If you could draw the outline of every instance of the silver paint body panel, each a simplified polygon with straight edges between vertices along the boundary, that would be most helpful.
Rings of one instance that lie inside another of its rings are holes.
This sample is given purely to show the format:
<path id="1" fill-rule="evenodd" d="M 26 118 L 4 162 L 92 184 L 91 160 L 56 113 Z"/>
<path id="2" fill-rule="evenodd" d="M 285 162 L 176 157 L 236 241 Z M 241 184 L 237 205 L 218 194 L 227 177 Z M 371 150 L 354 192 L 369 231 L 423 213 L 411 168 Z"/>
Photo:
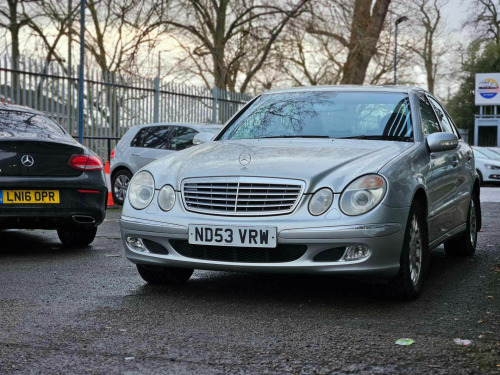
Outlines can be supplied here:
<path id="1" fill-rule="evenodd" d="M 181 151 L 156 161 L 143 168 L 153 174 L 157 190 L 152 204 L 147 209 L 139 211 L 132 208 L 127 200 L 124 205 L 120 224 L 127 258 L 134 263 L 217 270 L 231 270 L 306 273 L 335 273 L 390 277 L 399 272 L 400 256 L 410 207 L 417 190 L 421 189 L 427 197 L 428 207 L 429 244 L 436 246 L 464 230 L 472 190 L 477 176 L 473 159 L 466 158 L 471 148 L 461 140 L 455 150 L 430 154 L 420 123 L 419 103 L 414 92 L 417 88 L 354 88 L 360 90 L 408 92 L 410 99 L 415 142 L 344 139 L 254 139 L 215 141 Z M 246 217 L 242 216 L 216 215 L 188 211 L 182 202 L 182 185 L 184 180 L 202 177 L 282 178 L 303 181 L 303 193 L 292 212 L 284 215 Z M 240 263 L 211 261 L 188 258 L 177 253 L 169 244 L 168 239 L 188 239 L 187 228 L 189 224 L 244 226 L 273 226 L 277 228 L 279 244 L 305 244 L 309 248 L 301 258 L 288 263 Z M 339 203 L 342 192 L 351 181 L 363 175 L 377 172 L 386 179 L 388 188 L 383 200 L 375 209 L 363 215 L 349 216 L 342 213 Z M 366 245 L 372 248 L 372 254 L 366 259 L 357 261 L 315 262 L 312 258 L 320 252 L 333 246 Z M 314 192 L 323 187 L 330 187 L 334 193 L 334 200 L 330 209 L 323 215 L 313 217 L 308 210 L 309 200 Z M 126 236 L 146 238 L 160 243 L 170 251 L 168 255 L 137 252 L 125 243 Z M 156 206 L 158 191 L 165 184 L 172 185 L 177 192 L 176 204 L 170 212 L 163 212 Z M 251 154 L 251 162 L 244 166 L 238 161 L 241 154 Z M 316 90 L 355 90 L 349 87 L 329 87 Z"/>

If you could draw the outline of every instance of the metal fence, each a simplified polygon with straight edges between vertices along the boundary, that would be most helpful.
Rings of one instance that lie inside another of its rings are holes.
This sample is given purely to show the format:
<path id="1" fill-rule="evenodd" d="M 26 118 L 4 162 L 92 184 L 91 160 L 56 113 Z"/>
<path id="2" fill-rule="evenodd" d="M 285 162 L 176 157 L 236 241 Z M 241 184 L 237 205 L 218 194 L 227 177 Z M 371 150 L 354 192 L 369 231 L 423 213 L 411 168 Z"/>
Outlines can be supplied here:
<path id="1" fill-rule="evenodd" d="M 84 143 L 102 157 L 106 159 L 110 152 L 109 147 L 114 147 L 120 137 L 132 126 L 139 124 L 165 122 L 194 123 L 224 123 L 251 98 L 248 95 L 203 87 L 161 82 L 158 78 L 151 79 L 124 74 L 87 70 L 85 75 L 84 96 Z M 26 106 L 46 112 L 76 138 L 78 130 L 77 91 L 77 67 L 69 69 L 57 62 L 42 62 L 27 58 L 20 59 L 17 63 L 5 56 L 0 58 L 0 100 Z"/>

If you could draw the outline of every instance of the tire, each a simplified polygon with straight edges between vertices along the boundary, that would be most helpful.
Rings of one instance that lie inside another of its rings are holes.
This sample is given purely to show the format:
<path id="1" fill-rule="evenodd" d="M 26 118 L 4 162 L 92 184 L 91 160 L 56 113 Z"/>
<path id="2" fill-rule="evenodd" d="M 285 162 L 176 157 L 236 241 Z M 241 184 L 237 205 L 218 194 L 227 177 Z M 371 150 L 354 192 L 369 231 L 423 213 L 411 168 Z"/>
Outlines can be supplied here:
<path id="1" fill-rule="evenodd" d="M 97 227 L 86 227 L 84 226 L 80 227 L 76 226 L 69 229 L 57 229 L 58 236 L 60 240 L 65 246 L 70 247 L 76 247 L 87 246 L 91 244 L 94 240 L 96 236 L 97 231 Z"/>
<path id="2" fill-rule="evenodd" d="M 480 215 L 480 203 L 477 196 L 474 192 L 471 197 L 466 225 L 466 229 L 460 236 L 446 242 L 445 242 L 444 246 L 445 254 L 453 256 L 473 256 L 476 250 L 477 240 L 477 230 L 480 225 L 479 219 Z"/>
<path id="3" fill-rule="evenodd" d="M 144 265 L 137 265 L 137 269 L 139 273 L 143 280 L 151 284 L 178 285 L 186 283 L 190 278 L 194 271 L 194 269 L 181 268 L 167 267 L 163 267 Z"/>
<path id="4" fill-rule="evenodd" d="M 478 179 L 479 177 L 479 183 L 481 187 L 484 183 L 483 177 L 481 172 L 478 170 L 477 169 Z"/>
<path id="5" fill-rule="evenodd" d="M 383 294 L 390 299 L 407 300 L 412 300 L 416 298 L 421 294 L 424 276 L 426 270 L 428 265 L 429 254 L 426 222 L 423 211 L 418 202 L 414 202 L 410 209 L 401 253 L 400 264 L 400 270 L 396 276 L 388 280 L 387 284 L 380 286 L 383 290 Z"/>
<path id="6" fill-rule="evenodd" d="M 132 177 L 132 173 L 126 169 L 122 169 L 117 172 L 113 177 L 112 182 L 112 194 L 115 204 L 119 205 L 123 205 L 126 196 L 126 192 L 129 184 Z"/>

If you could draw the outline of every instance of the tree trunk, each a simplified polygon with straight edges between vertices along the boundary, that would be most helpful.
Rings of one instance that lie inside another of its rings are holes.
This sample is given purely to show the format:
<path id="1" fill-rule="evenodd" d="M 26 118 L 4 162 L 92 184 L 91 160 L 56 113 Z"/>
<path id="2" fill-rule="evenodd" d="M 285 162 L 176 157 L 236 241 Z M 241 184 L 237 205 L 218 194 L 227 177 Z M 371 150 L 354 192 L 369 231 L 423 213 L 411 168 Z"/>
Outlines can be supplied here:
<path id="1" fill-rule="evenodd" d="M 214 83 L 216 87 L 223 90 L 227 90 L 227 76 L 228 74 L 225 62 L 225 49 L 226 45 L 225 36 L 226 23 L 229 0 L 221 0 L 218 7 L 216 9 L 216 17 L 215 34 L 213 35 L 214 41 L 214 47 L 212 52 L 214 73 Z"/>
<path id="2" fill-rule="evenodd" d="M 365 79 L 367 68 L 372 58 L 375 54 L 378 41 L 388 10 L 389 4 L 391 0 L 377 0 L 373 8 L 372 14 L 370 14 L 372 7 L 372 0 L 355 0 L 349 45 L 350 45 L 348 56 L 343 68 L 342 84 L 363 84 Z"/>
<path id="3" fill-rule="evenodd" d="M 427 82 L 427 87 L 428 91 L 432 94 L 434 94 L 434 85 L 435 81 L 434 76 L 434 70 L 432 62 L 432 55 L 430 55 L 430 57 L 425 61 L 425 65 Z"/>

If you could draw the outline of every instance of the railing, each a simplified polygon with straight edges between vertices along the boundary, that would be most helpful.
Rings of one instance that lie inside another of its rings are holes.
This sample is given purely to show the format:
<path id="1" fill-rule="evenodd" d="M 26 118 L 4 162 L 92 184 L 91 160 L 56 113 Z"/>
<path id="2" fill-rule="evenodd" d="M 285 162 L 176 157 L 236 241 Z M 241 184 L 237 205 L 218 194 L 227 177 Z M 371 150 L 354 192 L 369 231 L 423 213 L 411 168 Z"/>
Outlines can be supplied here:
<path id="1" fill-rule="evenodd" d="M 107 139 L 116 140 L 123 136 L 130 127 L 139 124 L 164 122 L 192 123 L 225 122 L 251 98 L 247 95 L 198 86 L 181 85 L 170 82 L 163 82 L 157 78 L 152 79 L 125 74 L 86 70 L 84 84 L 84 137 L 88 142 L 88 146 L 104 158 L 110 153 Z M 77 93 L 76 69 L 69 69 L 57 62 L 41 62 L 31 59 L 20 59 L 16 64 L 4 55 L 0 60 L 0 101 L 18 104 L 46 112 L 73 136 L 78 136 Z"/>

